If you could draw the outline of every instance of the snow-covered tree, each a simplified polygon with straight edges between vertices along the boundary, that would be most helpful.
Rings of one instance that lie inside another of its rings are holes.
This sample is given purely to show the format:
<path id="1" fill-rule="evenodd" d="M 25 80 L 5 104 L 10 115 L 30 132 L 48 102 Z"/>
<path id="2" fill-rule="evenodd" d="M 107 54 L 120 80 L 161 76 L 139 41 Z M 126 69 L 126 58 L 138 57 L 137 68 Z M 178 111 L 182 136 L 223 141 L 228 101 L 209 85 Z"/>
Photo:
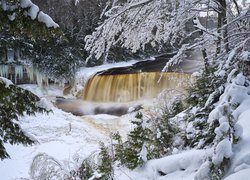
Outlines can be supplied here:
<path id="1" fill-rule="evenodd" d="M 89 51 L 91 56 L 94 56 L 98 59 L 102 57 L 107 58 L 110 49 L 115 45 L 120 44 L 125 48 L 129 49 L 133 52 L 140 50 L 144 50 L 147 45 L 161 49 L 164 43 L 167 43 L 173 49 L 180 48 L 184 43 L 187 38 L 187 33 L 185 30 L 187 22 L 200 12 L 191 9 L 197 9 L 202 5 L 191 1 L 169 1 L 161 0 L 157 1 L 153 0 L 133 0 L 131 1 L 127 1 L 121 5 L 114 3 L 113 7 L 104 14 L 107 18 L 96 30 L 93 34 L 86 37 L 86 44 L 85 48 Z"/>
<path id="2" fill-rule="evenodd" d="M 244 10 L 232 15 L 233 14 L 226 13 L 226 22 L 218 29 L 220 33 L 217 40 L 216 51 L 209 54 L 208 68 L 211 76 L 202 74 L 201 78 L 204 86 L 205 78 L 210 78 L 210 85 L 205 88 L 199 88 L 199 83 L 203 84 L 198 80 L 195 85 L 197 89 L 193 89 L 192 92 L 193 98 L 199 101 L 195 106 L 195 110 L 193 111 L 190 120 L 187 131 L 188 133 L 188 139 L 197 141 L 196 142 L 195 146 L 199 148 L 208 148 L 212 147 L 214 151 L 213 155 L 202 165 L 196 175 L 196 179 L 220 179 L 225 175 L 230 163 L 230 159 L 233 155 L 233 145 L 239 141 L 242 129 L 237 123 L 239 116 L 244 105 L 244 99 L 249 97 L 244 93 L 249 86 L 249 63 L 250 39 L 248 35 L 249 29 L 249 10 Z M 225 4 L 228 13 L 230 7 L 230 1 Z M 208 92 L 202 92 L 201 89 L 206 89 Z M 207 70 L 204 74 L 209 73 Z"/>
<path id="3" fill-rule="evenodd" d="M 33 115 L 37 112 L 47 112 L 47 110 L 43 108 L 39 105 L 39 100 L 40 100 L 37 96 L 32 93 L 28 91 L 18 87 L 12 84 L 12 82 L 7 79 L 0 77 L 0 117 L 1 117 L 0 122 L 0 159 L 8 158 L 9 156 L 4 146 L 4 143 L 16 144 L 20 144 L 28 145 L 32 144 L 36 141 L 33 139 L 21 129 L 19 122 L 18 123 L 19 116 L 23 116 L 25 114 L 29 115 Z"/>
<path id="4" fill-rule="evenodd" d="M 58 30 L 58 25 L 53 21 L 51 17 L 39 10 L 39 8 L 29 0 L 0 0 L 0 17 L 1 21 L 0 26 L 0 55 L 6 56 L 6 60 L 8 60 L 7 54 L 9 50 L 16 51 L 17 60 L 19 60 L 21 48 L 27 47 L 31 48 L 35 39 L 40 38 L 47 38 L 48 35 L 53 36 Z M 0 123 L 0 159 L 9 157 L 4 147 L 4 143 L 17 144 L 21 143 L 27 145 L 34 143 L 34 139 L 30 137 L 22 130 L 18 121 L 18 116 L 21 116 L 25 114 L 30 115 L 34 115 L 35 112 L 44 112 L 47 110 L 39 106 L 39 98 L 30 92 L 17 87 L 10 83 L 7 79 L 1 78 L 0 81 L 0 104 L 1 108 L 0 115 L 1 118 Z"/>
<path id="5" fill-rule="evenodd" d="M 102 11 L 105 7 L 107 0 L 102 0 L 78 1 L 76 4 L 75 0 L 34 0 L 34 4 L 35 2 L 40 8 L 40 9 L 50 15 L 59 25 L 60 29 L 63 33 L 63 38 L 57 37 L 48 40 L 41 39 L 37 40 L 33 47 L 31 55 L 29 57 L 32 61 L 35 66 L 42 72 L 49 75 L 51 79 L 56 79 L 62 81 L 67 81 L 72 80 L 73 77 L 77 68 L 84 65 L 84 60 L 87 56 L 87 52 L 84 49 L 85 44 L 84 37 L 88 34 L 92 33 L 95 27 L 97 27 L 101 20 L 100 16 L 101 16 Z M 96 65 L 98 62 L 100 65 L 100 61 L 96 60 L 97 61 L 93 61 L 87 65 Z"/>
<path id="6" fill-rule="evenodd" d="M 32 48 L 35 39 L 44 39 L 49 37 L 47 36 L 52 36 L 58 33 L 59 29 L 59 25 L 52 20 L 52 18 L 39 9 L 40 8 L 29 0 L 0 0 L 0 17 L 1 21 L 0 28 L 0 50 L 2 58 L 6 61 L 8 61 L 8 51 L 14 51 L 14 60 L 20 60 L 21 52 Z"/>

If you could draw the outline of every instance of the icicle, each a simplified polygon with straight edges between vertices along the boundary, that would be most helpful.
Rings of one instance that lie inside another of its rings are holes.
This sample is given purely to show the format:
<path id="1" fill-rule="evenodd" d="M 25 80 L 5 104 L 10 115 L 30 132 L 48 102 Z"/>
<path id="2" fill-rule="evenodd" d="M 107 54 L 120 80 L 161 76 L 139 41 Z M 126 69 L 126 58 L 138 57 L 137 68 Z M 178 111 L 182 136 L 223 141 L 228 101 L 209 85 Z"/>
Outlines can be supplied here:
<path id="1" fill-rule="evenodd" d="M 23 80 L 23 66 L 21 65 L 16 65 L 15 68 L 15 82 L 17 82 L 17 75 L 19 79 L 19 80 Z"/>
<path id="2" fill-rule="evenodd" d="M 49 85 L 48 77 L 46 76 L 44 76 L 44 85 L 47 86 Z"/>
<path id="3" fill-rule="evenodd" d="M 8 76 L 9 66 L 7 65 L 0 65 L 0 76 L 7 78 L 8 78 Z"/>
<path id="4" fill-rule="evenodd" d="M 48 79 L 49 78 L 42 73 L 40 72 L 35 68 L 31 67 L 26 67 L 26 70 L 28 74 L 28 76 L 31 82 L 32 81 L 34 83 L 35 83 L 40 87 L 47 86 L 49 84 Z"/>
<path id="5" fill-rule="evenodd" d="M 34 69 L 31 67 L 26 67 L 26 69 L 28 76 L 30 80 L 30 81 L 34 83 Z"/>
<path id="6" fill-rule="evenodd" d="M 42 74 L 37 71 L 35 71 L 36 77 L 36 82 L 40 88 L 41 87 L 43 86 L 43 78 Z"/>
<path id="7" fill-rule="evenodd" d="M 40 71 L 35 70 L 34 73 L 35 71 L 36 79 L 37 83 L 39 87 L 47 86 L 49 84 L 48 81 L 48 77 L 47 77 L 42 73 L 38 72 Z"/>

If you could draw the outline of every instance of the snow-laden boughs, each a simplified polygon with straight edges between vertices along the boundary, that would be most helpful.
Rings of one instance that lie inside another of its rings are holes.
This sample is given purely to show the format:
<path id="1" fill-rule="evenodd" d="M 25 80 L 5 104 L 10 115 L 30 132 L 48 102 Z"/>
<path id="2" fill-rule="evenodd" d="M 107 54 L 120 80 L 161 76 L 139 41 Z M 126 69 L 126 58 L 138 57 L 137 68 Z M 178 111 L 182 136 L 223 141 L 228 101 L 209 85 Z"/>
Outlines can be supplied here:
<path id="1" fill-rule="evenodd" d="M 133 1 L 128 1 L 121 6 L 115 6 L 106 12 L 107 19 L 100 25 L 92 35 L 86 36 L 86 50 L 90 52 L 90 55 L 98 59 L 102 57 L 107 58 L 110 49 L 117 44 L 122 44 L 122 46 L 134 52 L 145 49 L 146 45 L 150 45 L 160 50 L 164 43 L 169 43 L 172 48 L 181 47 L 183 38 L 186 37 L 185 25 L 192 17 L 198 14 L 198 11 L 190 11 L 201 5 L 197 3 L 193 5 L 191 1 L 170 1 L 160 0 L 156 1 L 152 0 L 131 0 Z"/>
<path id="2" fill-rule="evenodd" d="M 35 57 L 34 46 L 39 40 L 44 41 L 52 38 L 56 36 L 60 37 L 62 34 L 57 23 L 54 22 L 51 17 L 41 11 L 38 6 L 33 3 L 29 0 L 0 0 L 0 17 L 1 21 L 0 26 L 0 59 L 1 63 L 14 63 L 12 62 L 20 63 L 20 60 L 27 59 L 33 59 L 30 57 Z M 37 51 L 36 53 L 38 54 L 41 53 Z M 12 61 L 9 60 L 12 59 Z"/>
<path id="3" fill-rule="evenodd" d="M 216 60 L 218 65 L 214 74 L 220 76 L 224 79 L 223 88 L 217 88 L 217 91 L 221 92 L 217 101 L 210 103 L 213 98 L 214 93 L 211 93 L 207 99 L 205 108 L 209 104 L 215 106 L 211 109 L 210 109 L 206 123 L 211 130 L 211 139 L 210 143 L 214 151 L 213 155 L 205 162 L 207 167 L 209 168 L 209 172 L 207 175 L 207 169 L 199 169 L 196 176 L 196 179 L 203 179 L 209 175 L 210 179 L 221 179 L 225 174 L 229 167 L 230 161 L 234 153 L 233 145 L 239 142 L 242 134 L 242 127 L 237 123 L 241 114 L 249 108 L 249 94 L 250 90 L 249 81 L 249 62 L 248 62 L 250 47 L 249 38 L 246 38 L 247 31 L 246 27 L 238 27 L 238 29 L 241 33 L 232 34 L 232 37 L 237 36 L 237 40 L 235 37 L 233 39 L 234 42 L 230 44 L 231 51 L 227 53 L 224 51 L 220 52 L 225 56 L 218 56 Z M 229 27 L 233 29 L 235 28 L 233 23 L 237 24 L 248 17 L 247 13 L 244 13 L 233 20 Z"/>
<path id="4" fill-rule="evenodd" d="M 209 164 L 209 176 L 213 179 L 221 179 L 223 176 L 229 165 L 229 161 L 233 154 L 233 144 L 237 143 L 241 137 L 242 129 L 237 123 L 238 116 L 248 107 L 243 102 L 248 101 L 249 97 L 248 93 L 250 89 L 247 81 L 245 76 L 240 73 L 229 82 L 220 98 L 219 102 L 215 107 L 209 114 L 207 122 L 210 127 L 215 127 L 212 133 L 214 137 L 211 142 L 213 145 L 214 150 L 214 154 L 204 163 Z M 207 176 L 207 173 L 203 172 L 208 170 L 207 169 L 200 169 L 197 174 L 197 179 L 201 178 L 202 173 Z"/>
<path id="5" fill-rule="evenodd" d="M 15 21 L 18 15 L 19 16 L 28 16 L 33 20 L 37 19 L 38 21 L 44 23 L 48 28 L 50 27 L 57 28 L 60 26 L 52 20 L 49 16 L 41 11 L 40 10 L 38 6 L 31 2 L 31 0 L 13 0 L 15 1 L 7 0 L 1 0 L 0 3 L 1 6 L 0 11 L 1 17 L 5 15 L 11 21 Z M 21 14 L 20 12 L 21 10 Z"/>
<path id="6" fill-rule="evenodd" d="M 40 99 L 35 95 L 28 91 L 20 88 L 14 85 L 7 79 L 1 77 L 0 80 L 0 118 L 0 159 L 8 158 L 9 156 L 5 149 L 4 144 L 5 143 L 15 144 L 19 144 L 30 145 L 36 141 L 25 132 L 21 129 L 18 116 L 23 116 L 24 114 L 31 115 L 35 115 L 35 112 L 48 112 L 47 110 L 39 106 L 38 105 Z"/>

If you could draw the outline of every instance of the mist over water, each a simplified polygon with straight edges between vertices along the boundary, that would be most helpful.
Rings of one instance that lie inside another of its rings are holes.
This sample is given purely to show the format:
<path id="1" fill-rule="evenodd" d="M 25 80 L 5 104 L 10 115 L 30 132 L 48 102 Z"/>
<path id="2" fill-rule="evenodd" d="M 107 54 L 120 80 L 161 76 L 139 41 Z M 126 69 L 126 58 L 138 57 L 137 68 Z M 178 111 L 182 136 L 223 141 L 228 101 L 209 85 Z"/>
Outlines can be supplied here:
<path id="1" fill-rule="evenodd" d="M 119 116 L 123 115 L 127 113 L 130 107 L 136 107 L 140 105 L 142 103 L 138 102 L 121 103 L 115 102 L 94 102 L 81 100 L 71 99 L 57 98 L 56 101 L 56 105 L 58 108 L 64 110 L 62 111 L 70 112 L 75 115 L 79 116 L 86 115 L 105 114 L 116 115 L 114 116 Z"/>

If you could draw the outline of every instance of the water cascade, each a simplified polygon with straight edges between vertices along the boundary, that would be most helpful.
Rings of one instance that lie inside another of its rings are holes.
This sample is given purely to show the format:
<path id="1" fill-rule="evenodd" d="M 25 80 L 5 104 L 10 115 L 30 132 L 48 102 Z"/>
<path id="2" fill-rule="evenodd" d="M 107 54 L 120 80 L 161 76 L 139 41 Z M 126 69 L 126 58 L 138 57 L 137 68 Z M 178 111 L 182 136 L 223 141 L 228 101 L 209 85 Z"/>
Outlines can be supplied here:
<path id="1" fill-rule="evenodd" d="M 144 99 L 150 99 L 156 97 L 159 93 L 165 89 L 183 91 L 190 81 L 191 74 L 186 73 L 164 72 L 166 73 L 158 72 L 140 72 L 140 73 L 108 75 L 96 75 L 89 79 L 86 85 L 84 90 L 83 95 L 84 100 L 90 101 L 103 102 L 126 102 Z"/>

